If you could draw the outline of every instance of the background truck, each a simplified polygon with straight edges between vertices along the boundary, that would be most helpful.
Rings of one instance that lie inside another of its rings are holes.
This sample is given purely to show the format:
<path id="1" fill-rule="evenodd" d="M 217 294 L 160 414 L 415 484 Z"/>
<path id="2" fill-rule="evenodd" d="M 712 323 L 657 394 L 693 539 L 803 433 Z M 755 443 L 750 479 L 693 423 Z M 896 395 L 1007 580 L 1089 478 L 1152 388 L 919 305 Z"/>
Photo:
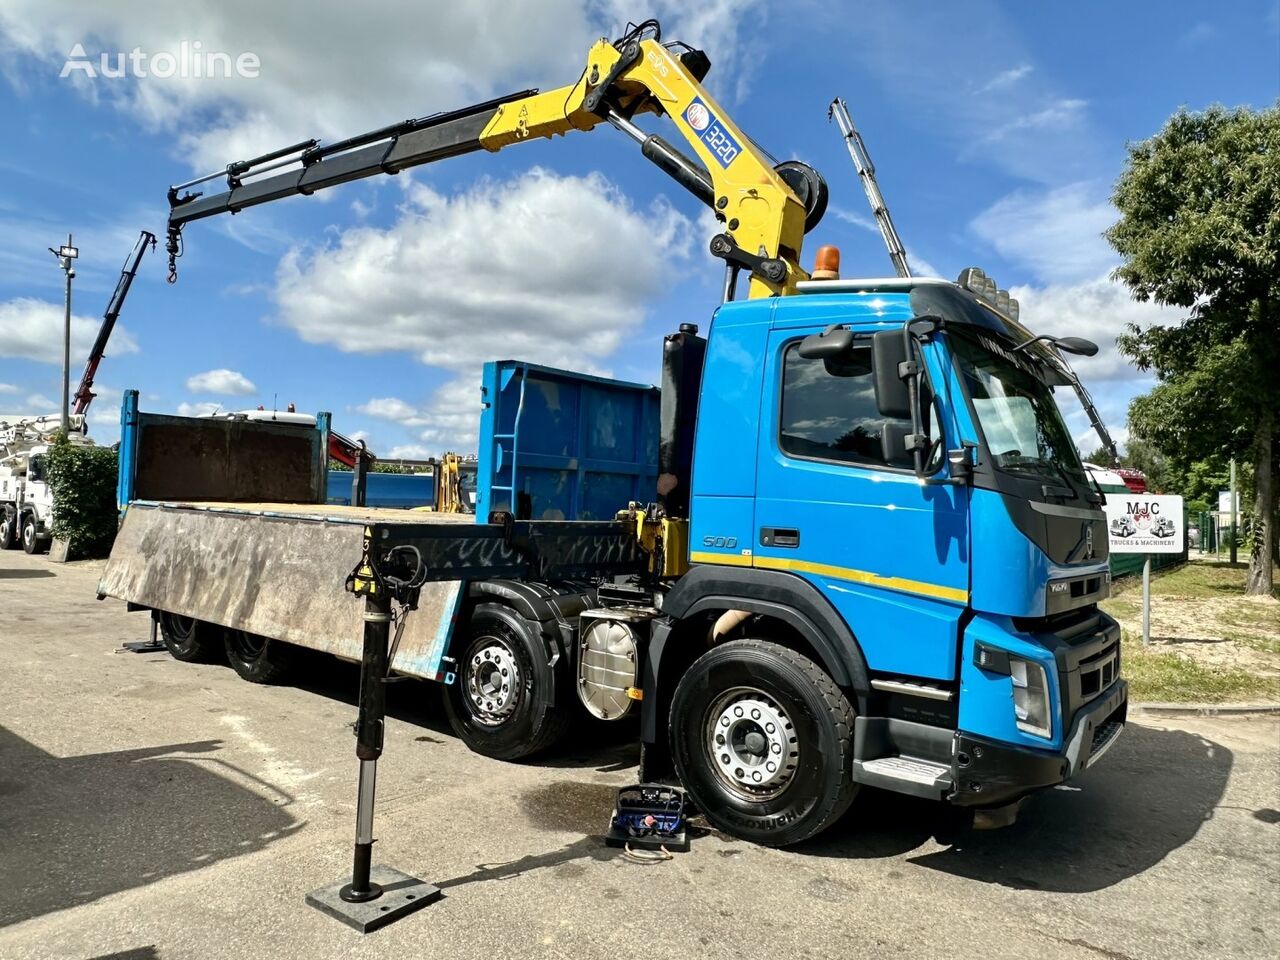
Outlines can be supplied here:
<path id="1" fill-rule="evenodd" d="M 57 416 L 0 418 L 0 549 L 14 549 L 20 544 L 28 554 L 47 549 L 52 537 L 53 499 L 46 472 L 46 456 L 61 426 L 61 418 Z M 93 442 L 84 436 L 85 418 L 79 414 L 69 417 L 69 442 L 89 446 Z"/>
<path id="2" fill-rule="evenodd" d="M 364 596 L 365 664 L 377 663 L 375 636 L 395 613 L 392 669 L 443 680 L 452 727 L 473 750 L 511 760 L 551 745 L 581 710 L 609 722 L 639 713 L 643 778 L 676 775 L 714 825 L 734 835 L 772 845 L 796 843 L 833 823 L 863 784 L 974 808 L 1007 808 L 1027 794 L 1080 773 L 1113 745 L 1127 715 L 1118 625 L 1097 607 L 1109 588 L 1103 496 L 1088 479 L 1051 393 L 1075 379 L 1062 353 L 1097 350 L 1084 340 L 1034 335 L 1018 321 L 1016 302 L 976 267 L 953 282 L 921 278 L 838 280 L 831 255 L 818 282 L 799 265 L 803 235 L 822 219 L 826 182 L 801 162 L 773 164 L 699 84 L 710 64 L 703 52 L 663 41 L 651 21 L 592 48 L 579 81 L 548 93 L 528 91 L 326 145 L 304 142 L 170 189 L 169 251 L 176 257 L 186 223 L 422 163 L 610 124 L 638 143 L 642 153 L 707 205 L 724 226 L 710 250 L 725 263 L 724 299 L 704 338 L 691 323 L 664 339 L 658 417 L 645 391 L 584 392 L 579 406 L 546 404 L 547 428 L 527 429 L 546 372 L 508 362 L 485 370 L 476 518 L 324 507 L 322 475 L 300 450 L 295 467 L 254 478 L 225 457 L 174 479 L 148 469 L 147 421 L 136 439 L 136 484 L 100 592 L 158 612 L 174 655 L 191 660 L 223 648 L 250 680 L 274 677 L 294 643 L 353 655 L 362 615 L 339 585 Z M 641 115 L 668 115 L 697 157 L 693 160 L 635 125 Z M 370 812 L 378 724 L 361 723 L 361 798 Z M 621 471 L 607 454 L 631 439 L 634 461 Z M 208 196 L 183 191 L 225 176 L 227 190 Z M 367 870 L 370 834 L 362 828 L 356 846 Z M 740 272 L 748 272 L 747 299 L 736 296 Z M 379 679 L 370 673 L 362 689 L 376 698 Z M 170 435 L 169 456 L 187 441 Z"/>

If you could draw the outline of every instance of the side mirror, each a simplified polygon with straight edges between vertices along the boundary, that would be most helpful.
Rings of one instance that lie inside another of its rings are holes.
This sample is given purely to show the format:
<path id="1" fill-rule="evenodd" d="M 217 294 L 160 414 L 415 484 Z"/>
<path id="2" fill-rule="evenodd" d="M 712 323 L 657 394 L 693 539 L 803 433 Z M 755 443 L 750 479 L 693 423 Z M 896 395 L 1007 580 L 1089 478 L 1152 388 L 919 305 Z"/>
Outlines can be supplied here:
<path id="1" fill-rule="evenodd" d="M 833 359 L 847 354 L 851 351 L 854 341 L 853 333 L 849 329 L 832 326 L 821 333 L 808 336 L 802 340 L 798 349 L 799 356 L 805 359 Z"/>
<path id="2" fill-rule="evenodd" d="M 911 398 L 907 383 L 900 375 L 900 364 L 905 363 L 908 359 L 901 329 L 878 331 L 872 337 L 874 368 L 874 390 L 877 409 L 882 417 L 908 421 L 912 417 Z"/>
<path id="3" fill-rule="evenodd" d="M 908 422 L 889 420 L 884 422 L 881 433 L 882 458 L 886 464 L 893 466 L 912 467 L 912 453 L 907 447 L 907 438 L 911 435 L 912 429 Z"/>
<path id="4" fill-rule="evenodd" d="M 1077 337 L 1063 337 L 1053 340 L 1054 345 L 1060 349 L 1069 353 L 1090 357 L 1095 356 L 1099 350 L 1098 344 L 1086 339 Z"/>

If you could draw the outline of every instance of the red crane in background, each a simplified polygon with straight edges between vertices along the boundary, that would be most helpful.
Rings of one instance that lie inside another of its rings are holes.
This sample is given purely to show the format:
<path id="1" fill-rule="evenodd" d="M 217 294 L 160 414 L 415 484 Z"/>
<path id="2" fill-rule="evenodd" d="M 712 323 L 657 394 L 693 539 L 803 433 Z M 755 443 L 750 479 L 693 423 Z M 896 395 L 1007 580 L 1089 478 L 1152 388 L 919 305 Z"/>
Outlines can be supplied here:
<path id="1" fill-rule="evenodd" d="M 154 250 L 157 238 L 147 230 L 142 230 L 138 239 L 122 270 L 120 279 L 104 314 L 103 320 L 92 348 L 83 374 L 74 396 L 73 413 L 82 415 L 86 413 L 95 395 L 92 390 L 95 375 L 143 256 L 149 247 Z"/>

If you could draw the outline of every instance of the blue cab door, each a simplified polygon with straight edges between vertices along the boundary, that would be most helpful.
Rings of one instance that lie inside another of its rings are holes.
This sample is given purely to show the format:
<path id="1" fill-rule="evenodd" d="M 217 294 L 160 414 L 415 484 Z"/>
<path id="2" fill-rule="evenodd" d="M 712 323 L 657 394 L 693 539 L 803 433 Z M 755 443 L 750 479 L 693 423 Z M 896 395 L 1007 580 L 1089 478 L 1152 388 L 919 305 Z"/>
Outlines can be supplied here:
<path id="1" fill-rule="evenodd" d="M 833 323 L 850 321 L 848 300 L 824 311 L 821 299 L 804 297 L 778 303 L 768 343 L 757 460 L 754 566 L 789 571 L 817 585 L 850 626 L 873 673 L 949 681 L 956 676 L 959 624 L 969 593 L 968 489 L 962 486 L 921 484 L 903 454 L 886 463 L 880 443 L 884 421 L 875 406 L 871 365 L 871 324 L 857 338 L 853 355 L 835 366 L 797 356 L 800 339 Z M 955 433 L 944 423 L 932 422 L 931 433 Z"/>

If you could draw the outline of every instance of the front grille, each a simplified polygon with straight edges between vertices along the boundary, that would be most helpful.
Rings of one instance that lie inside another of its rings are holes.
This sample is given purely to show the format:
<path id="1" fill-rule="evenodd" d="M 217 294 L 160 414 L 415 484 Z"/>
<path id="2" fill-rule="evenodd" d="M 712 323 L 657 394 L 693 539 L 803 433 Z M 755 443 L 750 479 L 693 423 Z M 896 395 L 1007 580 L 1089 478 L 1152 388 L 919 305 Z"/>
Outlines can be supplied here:
<path id="1" fill-rule="evenodd" d="M 1096 607 L 1086 607 L 1046 617 L 1030 618 L 1014 617 L 1013 621 L 1015 628 L 1022 632 L 1037 634 L 1051 634 L 1057 639 L 1070 644 L 1081 638 L 1094 635 L 1099 631 L 1101 624 L 1101 617 Z"/>
<path id="2" fill-rule="evenodd" d="M 1119 675 L 1120 657 L 1120 645 L 1117 641 L 1079 663 L 1079 690 L 1082 704 L 1092 699 L 1108 688 Z"/>

